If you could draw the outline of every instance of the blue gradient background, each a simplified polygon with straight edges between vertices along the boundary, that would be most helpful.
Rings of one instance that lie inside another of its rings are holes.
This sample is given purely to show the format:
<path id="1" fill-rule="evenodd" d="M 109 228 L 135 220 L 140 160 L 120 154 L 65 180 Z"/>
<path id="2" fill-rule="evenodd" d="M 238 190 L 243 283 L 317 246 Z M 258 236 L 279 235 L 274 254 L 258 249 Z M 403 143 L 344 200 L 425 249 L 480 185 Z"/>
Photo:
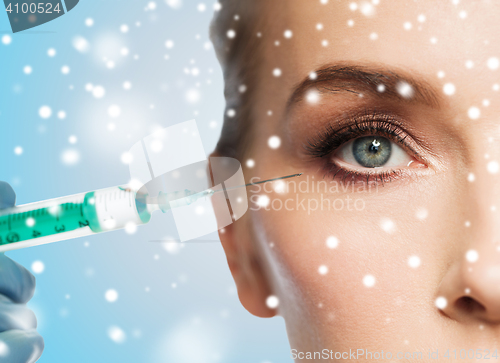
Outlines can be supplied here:
<path id="1" fill-rule="evenodd" d="M 10 182 L 17 193 L 17 205 L 123 184 L 129 181 L 128 167 L 121 162 L 121 157 L 133 144 L 159 127 L 164 127 L 195 118 L 207 153 L 213 149 L 219 135 L 224 107 L 222 73 L 212 48 L 207 49 L 208 27 L 213 11 L 213 3 L 205 3 L 206 11 L 198 11 L 199 2 L 183 1 L 180 8 L 174 9 L 163 1 L 156 1 L 156 9 L 146 11 L 147 1 L 83 0 L 69 13 L 51 22 L 18 34 L 12 34 L 6 13 L 0 15 L 0 37 L 8 33 L 13 39 L 9 46 L 0 42 L 0 123 L 2 130 L 0 179 Z M 176 234 L 171 216 L 155 216 L 149 225 L 141 226 L 133 236 L 119 231 L 11 252 L 6 254 L 28 268 L 37 260 L 44 262 L 45 270 L 37 276 L 37 290 L 29 306 L 36 312 L 46 347 L 40 362 L 173 362 L 177 363 L 232 362 L 290 362 L 289 346 L 282 318 L 259 319 L 246 312 L 240 304 L 221 246 L 216 242 L 187 243 L 176 255 L 167 252 L 161 244 L 149 241 Z M 126 341 L 119 345 L 109 338 L 107 331 L 110 326 L 118 326 L 126 333 Z M 73 47 L 72 40 L 77 34 L 88 40 L 91 49 L 83 55 Z M 66 165 L 60 157 L 66 149 L 75 149 L 81 156 L 75 165 Z M 85 90 L 86 83 L 104 86 L 106 95 L 98 100 Z M 118 290 L 119 298 L 114 304 L 106 301 L 104 294 L 110 288 Z M 118 118 L 111 119 L 106 110 L 115 103 L 123 110 Z M 52 116 L 46 120 L 39 117 L 39 110 L 44 104 L 52 108 Z M 200 100 L 192 103 L 185 95 L 199 91 Z M 115 60 L 115 69 L 108 69 L 102 57 Z M 131 50 L 128 56 L 119 55 L 121 46 Z M 53 58 L 47 55 L 48 48 L 54 48 L 58 53 Z M 71 134 L 79 140 L 74 146 L 67 141 Z M 164 42 L 170 38 L 175 46 L 167 50 Z M 121 84 L 129 80 L 133 87 L 126 91 Z M 85 25 L 86 17 L 95 20 L 92 28 Z M 66 76 L 60 71 L 65 64 L 71 68 Z M 61 109 L 68 115 L 64 120 L 56 116 Z M 34 71 L 28 75 L 22 71 L 28 64 Z M 13 153 L 16 146 L 23 147 L 23 155 Z M 119 31 L 122 24 L 128 24 L 128 33 Z M 114 132 L 107 129 L 110 122 L 116 125 Z M 193 75 L 192 68 L 200 70 L 198 75 Z"/>

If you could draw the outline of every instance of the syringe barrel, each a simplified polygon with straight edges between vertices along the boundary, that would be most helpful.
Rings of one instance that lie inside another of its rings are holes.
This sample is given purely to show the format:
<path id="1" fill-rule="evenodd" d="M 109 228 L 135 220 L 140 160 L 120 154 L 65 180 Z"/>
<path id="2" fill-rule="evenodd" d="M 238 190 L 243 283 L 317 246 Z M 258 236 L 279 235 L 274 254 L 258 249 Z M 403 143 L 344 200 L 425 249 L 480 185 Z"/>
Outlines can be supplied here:
<path id="1" fill-rule="evenodd" d="M 124 228 L 128 223 L 141 224 L 149 222 L 151 215 L 148 211 L 145 205 L 143 206 L 139 198 L 136 199 L 137 193 L 117 187 L 112 187 L 87 193 L 84 200 L 85 210 L 85 214 L 89 220 L 89 226 L 94 233 Z"/>
<path id="2" fill-rule="evenodd" d="M 132 191 L 119 187 L 113 187 L 95 191 L 34 203 L 27 204 L 6 209 L 0 211 L 0 252 L 80 237 L 96 233 L 124 228 L 129 223 L 140 224 L 147 223 L 152 217 L 145 204 L 141 202 L 142 198 Z"/>

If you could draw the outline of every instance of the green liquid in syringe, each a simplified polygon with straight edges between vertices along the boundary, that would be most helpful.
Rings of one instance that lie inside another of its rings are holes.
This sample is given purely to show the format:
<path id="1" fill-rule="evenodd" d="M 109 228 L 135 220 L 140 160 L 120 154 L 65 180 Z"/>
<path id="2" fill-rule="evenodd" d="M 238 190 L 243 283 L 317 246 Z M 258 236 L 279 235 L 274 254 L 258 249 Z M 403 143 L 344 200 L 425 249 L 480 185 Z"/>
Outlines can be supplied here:
<path id="1" fill-rule="evenodd" d="M 85 215 L 84 210 L 88 208 L 88 200 L 87 203 L 65 203 L 52 207 L 42 208 L 16 214 L 11 214 L 4 216 L 0 216 L 0 245 L 2 245 L 51 235 L 75 230 L 79 228 L 90 226 L 90 222 Z"/>
<path id="2" fill-rule="evenodd" d="M 0 211 L 0 251 L 8 249 L 5 245 L 11 245 L 21 242 L 51 236 L 50 241 L 65 239 L 59 234 L 72 233 L 74 237 L 122 228 L 128 223 L 142 224 L 148 222 L 152 216 L 145 204 L 136 199 L 137 194 L 119 187 L 104 189 L 32 204 L 15 207 Z M 35 245 L 39 243 L 29 241 L 29 245 Z M 47 243 L 40 240 L 41 243 Z"/>

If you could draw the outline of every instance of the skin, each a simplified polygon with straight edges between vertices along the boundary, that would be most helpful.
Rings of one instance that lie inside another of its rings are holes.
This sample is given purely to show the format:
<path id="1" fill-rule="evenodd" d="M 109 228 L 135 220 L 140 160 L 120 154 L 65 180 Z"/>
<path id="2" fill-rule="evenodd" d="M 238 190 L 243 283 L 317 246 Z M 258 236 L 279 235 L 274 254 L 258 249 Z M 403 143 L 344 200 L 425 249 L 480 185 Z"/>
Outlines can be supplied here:
<path id="1" fill-rule="evenodd" d="M 453 349 L 489 349 L 491 353 L 500 345 L 500 216 L 499 173 L 488 172 L 488 162 L 500 160 L 499 136 L 500 92 L 492 89 L 494 83 L 500 82 L 500 69 L 492 70 L 487 67 L 488 58 L 500 55 L 500 45 L 498 41 L 500 6 L 488 1 L 462 1 L 456 6 L 450 1 L 381 1 L 371 18 L 349 8 L 349 2 L 331 0 L 326 6 L 318 2 L 269 2 L 263 15 L 268 19 L 268 29 L 262 29 L 264 46 L 256 87 L 252 141 L 244 156 L 255 160 L 255 166 L 244 170 L 246 178 L 258 177 L 262 179 L 301 172 L 309 188 L 306 192 L 277 193 L 270 188 L 249 188 L 249 209 L 245 215 L 219 233 L 243 306 L 254 315 L 268 317 L 280 314 L 285 320 L 291 348 L 299 352 L 319 352 L 325 349 L 341 352 L 359 349 L 396 354 L 400 352 L 422 352 L 421 359 L 412 358 L 407 361 L 437 361 L 428 357 L 428 350 L 439 351 L 439 361 L 464 361 L 453 357 Z M 331 122 L 334 126 L 343 114 L 365 108 L 392 113 L 403 119 L 402 128 L 415 137 L 410 148 L 405 150 L 415 164 L 389 168 L 402 171 L 399 176 L 370 191 L 342 190 L 322 194 L 310 188 L 319 180 L 335 183 L 323 170 L 328 158 L 312 159 L 301 146 Z M 436 96 L 434 105 L 426 105 L 411 99 L 385 99 L 360 92 L 320 92 L 319 102 L 300 101 L 287 109 L 287 103 L 296 85 L 305 80 L 311 71 L 337 64 L 393 71 L 421 83 Z M 270 206 L 297 197 L 304 200 L 339 199 L 363 200 L 364 209 L 321 210 L 311 211 L 296 208 L 276 210 Z M 270 294 L 279 297 L 278 309 L 267 308 L 266 299 Z M 254 201 L 265 194 L 272 203 L 266 208 L 258 208 Z M 281 144 L 276 150 L 268 147 L 268 138 L 274 135 L 280 136 Z M 456 90 L 450 97 L 442 91 L 446 83 L 454 83 Z M 338 246 L 332 249 L 325 244 L 329 236 L 338 237 Z M 480 110 L 479 118 L 471 119 L 467 113 L 473 105 Z M 477 251 L 478 261 L 469 262 L 465 256 L 469 250 Z M 362 281 L 367 274 L 375 277 L 375 284 L 368 288 Z M 410 256 L 418 256 L 421 263 L 415 268 L 408 266 Z M 447 306 L 441 309 L 435 305 L 439 296 L 447 299 Z M 300 359 L 295 361 L 337 361 L 333 359 Z M 280 77 L 273 77 L 275 67 L 283 70 Z M 294 32 L 288 40 L 283 35 L 288 28 Z M 465 68 L 466 60 L 474 61 L 474 68 Z M 404 22 L 411 22 L 412 30 L 404 30 Z M 321 265 L 328 267 L 326 274 L 318 273 Z M 393 228 L 384 228 L 387 219 L 393 222 Z M 461 10 L 468 12 L 465 19 L 458 17 Z M 378 40 L 369 39 L 372 32 L 378 33 Z M 416 21 L 420 14 L 425 14 L 425 22 Z M 322 30 L 315 29 L 318 22 L 325 26 Z M 485 361 L 476 355 L 471 361 Z M 448 348 L 451 358 L 443 358 Z M 321 46 L 324 39 L 328 40 L 328 46 Z M 346 25 L 351 18 L 355 26 Z M 342 361 L 357 361 L 351 357 Z"/>

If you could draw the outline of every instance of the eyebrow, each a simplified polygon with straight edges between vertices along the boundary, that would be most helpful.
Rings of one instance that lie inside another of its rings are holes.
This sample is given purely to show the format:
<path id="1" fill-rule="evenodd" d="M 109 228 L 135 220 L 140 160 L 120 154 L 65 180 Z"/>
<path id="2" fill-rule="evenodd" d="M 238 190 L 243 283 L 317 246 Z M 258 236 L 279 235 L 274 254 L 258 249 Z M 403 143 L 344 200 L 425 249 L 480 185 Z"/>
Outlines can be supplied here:
<path id="1" fill-rule="evenodd" d="M 352 93 L 360 96 L 369 95 L 381 99 L 423 104 L 435 108 L 439 107 L 441 97 L 437 94 L 432 86 L 423 79 L 418 79 L 402 71 L 379 67 L 364 66 L 355 64 L 352 65 L 346 64 L 325 65 L 314 72 L 315 77 L 308 76 L 294 88 L 293 92 L 287 103 L 287 110 L 302 100 L 306 92 L 314 87 L 320 90 L 324 90 L 328 93 Z M 382 84 L 384 89 L 381 91 Z"/>

